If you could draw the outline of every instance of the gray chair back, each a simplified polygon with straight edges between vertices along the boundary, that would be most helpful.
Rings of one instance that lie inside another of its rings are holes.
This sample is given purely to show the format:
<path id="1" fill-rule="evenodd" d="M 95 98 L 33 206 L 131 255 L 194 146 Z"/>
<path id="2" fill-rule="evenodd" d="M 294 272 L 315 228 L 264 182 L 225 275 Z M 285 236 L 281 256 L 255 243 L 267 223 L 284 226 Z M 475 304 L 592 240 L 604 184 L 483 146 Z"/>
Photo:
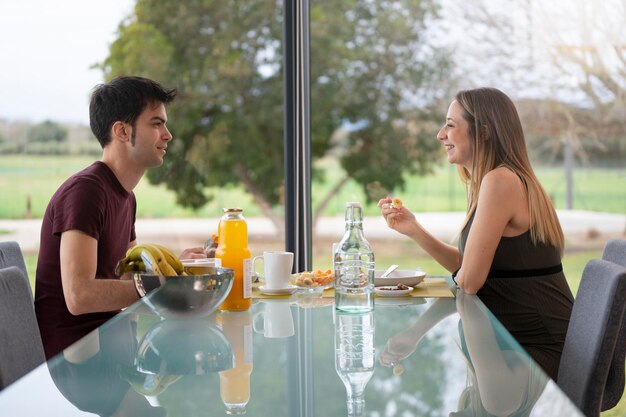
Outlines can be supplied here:
<path id="1" fill-rule="evenodd" d="M 626 305 L 626 268 L 608 261 L 593 259 L 585 266 L 570 320 L 560 363 L 557 383 L 562 389 L 587 417 L 598 417 L 602 407 L 604 391 L 616 344 L 624 316 Z"/>
<path id="2" fill-rule="evenodd" d="M 36 319 L 30 286 L 21 269 L 15 266 L 0 269 L 0 391 L 45 361 L 44 351 Z"/>
<path id="3" fill-rule="evenodd" d="M 616 406 L 620 400 L 624 392 L 625 384 L 626 343 L 626 319 L 622 325 L 618 338 L 618 342 L 615 349 L 605 388 L 602 407 L 602 411 L 610 409 Z M 618 239 L 610 239 L 607 243 L 604 249 L 602 259 L 621 265 L 626 267 L 626 240 Z"/>
<path id="4" fill-rule="evenodd" d="M 18 243 L 14 241 L 4 241 L 0 243 L 0 268 L 4 268 L 12 266 L 18 267 L 23 273 L 26 278 L 28 278 L 28 275 L 24 260 L 23 255 Z"/>
<path id="5" fill-rule="evenodd" d="M 602 259 L 615 263 L 622 266 L 626 267 L 626 240 L 618 239 L 610 239 L 607 243 L 604 249 Z"/>

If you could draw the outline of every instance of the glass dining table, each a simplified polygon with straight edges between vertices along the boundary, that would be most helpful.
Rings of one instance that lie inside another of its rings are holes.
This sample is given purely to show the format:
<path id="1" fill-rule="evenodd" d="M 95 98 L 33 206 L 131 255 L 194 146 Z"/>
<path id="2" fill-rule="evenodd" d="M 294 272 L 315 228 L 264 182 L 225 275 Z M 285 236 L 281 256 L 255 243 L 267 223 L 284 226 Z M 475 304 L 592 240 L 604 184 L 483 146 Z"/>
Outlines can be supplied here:
<path id="1" fill-rule="evenodd" d="M 207 316 L 170 317 L 162 314 L 150 303 L 151 293 L 81 340 L 0 393 L 0 414 L 4 416 L 179 416 L 183 417 L 232 415 L 305 417 L 312 416 L 563 416 L 583 416 L 553 381 L 549 379 L 475 296 L 456 293 L 448 297 L 376 297 L 374 312 L 362 314 L 344 314 L 334 309 L 333 298 L 307 294 L 255 299 L 249 311 L 240 312 L 215 312 Z"/>

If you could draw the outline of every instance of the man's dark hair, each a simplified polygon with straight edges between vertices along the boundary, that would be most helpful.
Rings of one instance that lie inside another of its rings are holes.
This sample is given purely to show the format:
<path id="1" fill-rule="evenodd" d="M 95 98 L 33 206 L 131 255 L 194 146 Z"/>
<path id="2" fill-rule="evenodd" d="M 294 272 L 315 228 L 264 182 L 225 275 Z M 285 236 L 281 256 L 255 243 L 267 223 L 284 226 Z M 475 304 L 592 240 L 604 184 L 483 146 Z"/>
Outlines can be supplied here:
<path id="1" fill-rule="evenodd" d="M 176 89 L 168 89 L 155 81 L 145 78 L 133 76 L 119 76 L 104 84 L 97 85 L 92 92 L 89 109 L 91 130 L 103 148 L 111 141 L 110 130 L 115 122 L 120 121 L 128 123 L 135 127 L 136 120 L 149 104 L 170 103 L 175 97 L 177 93 Z"/>

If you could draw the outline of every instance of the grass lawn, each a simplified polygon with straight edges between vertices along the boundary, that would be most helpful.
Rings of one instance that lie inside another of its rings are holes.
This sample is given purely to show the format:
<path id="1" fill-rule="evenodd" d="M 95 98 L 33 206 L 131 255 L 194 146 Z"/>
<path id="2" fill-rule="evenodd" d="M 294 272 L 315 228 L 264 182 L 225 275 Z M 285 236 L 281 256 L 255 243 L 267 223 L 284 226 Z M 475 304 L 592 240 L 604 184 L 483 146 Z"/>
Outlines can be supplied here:
<path id="1" fill-rule="evenodd" d="M 0 219 L 15 219 L 24 218 L 30 201 L 32 217 L 41 218 L 51 196 L 61 183 L 72 174 L 87 166 L 93 161 L 93 157 L 75 156 L 43 156 L 1 155 L 0 160 Z M 244 207 L 248 216 L 261 216 L 262 214 L 249 195 L 240 187 L 212 189 L 215 199 L 196 212 L 183 208 L 176 204 L 175 194 L 162 185 L 156 186 L 151 184 L 144 178 L 135 190 L 138 202 L 138 217 L 160 218 L 189 217 L 213 217 L 221 215 L 221 208 L 234 205 Z M 401 196 L 407 206 L 416 211 L 463 211 L 466 203 L 465 190 L 453 166 L 441 164 L 434 173 L 424 177 L 406 177 L 405 190 L 396 190 L 396 195 Z M 614 169 L 591 168 L 574 171 L 574 209 L 621 213 L 626 212 L 626 168 Z M 561 168 L 542 167 L 537 169 L 537 174 L 558 208 L 565 208 L 565 178 Z M 343 174 L 336 160 L 325 159 L 316 163 L 325 173 L 326 181 L 315 181 L 312 185 L 313 205 L 314 209 Z M 343 215 L 346 201 L 366 201 L 361 187 L 350 180 L 346 185 L 331 201 L 323 215 Z M 365 215 L 378 215 L 378 209 L 373 204 L 365 207 Z"/>

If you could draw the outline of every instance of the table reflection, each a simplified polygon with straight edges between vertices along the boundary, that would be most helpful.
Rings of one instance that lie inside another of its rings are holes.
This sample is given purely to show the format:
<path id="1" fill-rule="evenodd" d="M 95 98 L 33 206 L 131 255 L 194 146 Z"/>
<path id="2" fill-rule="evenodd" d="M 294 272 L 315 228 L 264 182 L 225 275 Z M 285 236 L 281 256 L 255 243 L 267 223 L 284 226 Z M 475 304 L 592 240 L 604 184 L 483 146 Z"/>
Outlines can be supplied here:
<path id="1" fill-rule="evenodd" d="M 200 375 L 213 372 L 217 372 L 233 368 L 234 364 L 233 351 L 230 344 L 222 332 L 207 320 L 203 319 L 189 319 L 187 320 L 165 320 L 157 322 L 143 337 L 139 344 L 134 362 L 137 371 L 144 374 L 167 376 Z"/>
<path id="2" fill-rule="evenodd" d="M 103 416 L 139 416 L 154 417 L 167 415 L 164 408 L 151 405 L 145 395 L 156 395 L 177 379 L 164 376 L 143 375 L 135 371 L 134 364 L 137 346 L 136 337 L 137 324 L 133 317 L 127 316 L 108 327 L 104 336 L 102 332 L 103 328 L 97 329 L 86 336 L 81 342 L 66 349 L 49 364 L 50 374 L 55 384 L 64 397 L 81 410 Z"/>
<path id="3" fill-rule="evenodd" d="M 79 409 L 100 415 L 159 416 L 167 415 L 165 407 L 152 406 L 151 401 L 158 404 L 158 398 L 186 375 L 200 376 L 218 372 L 224 381 L 222 395 L 228 411 L 236 415 L 236 409 L 244 407 L 249 397 L 249 376 L 251 365 L 247 371 L 248 381 L 247 388 L 239 376 L 242 370 L 245 376 L 246 360 L 251 363 L 251 354 L 237 355 L 242 349 L 240 333 L 247 318 L 249 323 L 249 312 L 219 316 L 219 325 L 226 330 L 234 344 L 235 350 L 224 333 L 209 319 L 197 318 L 182 320 L 167 319 L 144 323 L 148 330 L 141 336 L 137 331 L 136 315 L 128 315 L 106 328 L 106 335 L 101 335 L 102 328 L 93 332 L 79 343 L 65 350 L 50 368 L 50 373 L 61 393 Z M 242 396 L 247 397 L 245 401 L 238 399 Z"/>
<path id="4" fill-rule="evenodd" d="M 372 312 L 366 313 L 343 313 L 336 310 L 334 315 L 335 329 L 335 368 L 346 389 L 347 395 L 347 403 L 348 417 L 365 416 L 365 405 L 364 392 L 367 385 L 374 373 L 374 358 L 375 354 L 374 345 L 374 316 Z"/>
<path id="5" fill-rule="evenodd" d="M 470 295 L 458 294 L 456 304 L 460 319 L 459 328 L 464 356 L 467 360 L 468 376 L 467 387 L 461 394 L 459 401 L 459 411 L 450 415 L 457 416 L 528 416 L 548 382 L 548 378 L 534 361 L 524 352 L 511 349 L 507 342 L 497 335 L 484 310 L 479 307 Z"/>
<path id="6" fill-rule="evenodd" d="M 291 312 L 290 303 L 278 301 L 270 301 L 263 303 L 264 309 L 254 314 L 253 321 L 253 328 L 256 333 L 261 334 L 268 338 L 286 338 L 294 335 L 294 329 L 293 316 Z"/>
<path id="7" fill-rule="evenodd" d="M 319 295 L 256 300 L 248 312 L 216 312 L 206 317 L 164 318 L 143 302 L 133 305 L 97 330 L 0 394 L 0 409 L 8 415 L 47 415 L 68 417 L 89 415 L 195 417 L 234 414 L 285 417 L 344 416 L 508 416 L 551 417 L 557 415 L 582 416 L 565 396 L 475 297 L 458 294 L 458 298 L 418 299 L 407 297 L 380 300 L 372 313 L 354 314 L 336 312 L 330 300 Z M 37 401 L 30 401 L 33 392 L 37 393 Z"/>
<path id="8" fill-rule="evenodd" d="M 496 331 L 485 310 L 476 303 L 475 296 L 458 292 L 455 304 L 445 300 L 437 300 L 407 328 L 391 337 L 386 344 L 379 360 L 383 366 L 392 367 L 395 375 L 401 375 L 404 370 L 402 362 L 414 353 L 418 345 L 425 335 L 441 321 L 454 313 L 459 313 L 458 329 L 460 342 L 459 346 L 467 367 L 467 375 L 466 386 L 459 395 L 457 410 L 449 413 L 449 417 L 474 416 L 529 416 L 549 380 L 538 366 L 522 351 L 511 346 L 511 338 L 504 339 L 501 332 Z"/>
<path id="9" fill-rule="evenodd" d="M 250 378 L 253 368 L 253 351 L 252 336 L 251 315 L 250 311 L 241 311 L 225 312 L 219 311 L 216 316 L 216 323 L 222 330 L 230 342 L 234 353 L 234 366 L 230 369 L 219 372 L 220 396 L 226 408 L 226 413 L 236 415 L 245 414 L 247 405 L 250 399 Z"/>

